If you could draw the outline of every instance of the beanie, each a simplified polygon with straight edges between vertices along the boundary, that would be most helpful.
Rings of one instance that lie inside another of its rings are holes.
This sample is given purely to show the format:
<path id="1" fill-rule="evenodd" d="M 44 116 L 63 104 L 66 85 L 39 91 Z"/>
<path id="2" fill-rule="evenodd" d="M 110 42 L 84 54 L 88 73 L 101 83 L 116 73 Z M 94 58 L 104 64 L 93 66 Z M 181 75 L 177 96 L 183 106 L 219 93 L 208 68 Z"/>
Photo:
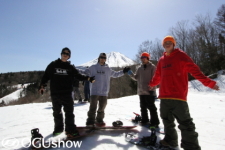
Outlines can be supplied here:
<path id="1" fill-rule="evenodd" d="M 104 53 L 100 53 L 99 57 L 98 58 L 98 63 L 100 59 L 100 57 L 105 57 L 106 59 L 106 54 Z"/>
<path id="2" fill-rule="evenodd" d="M 61 54 L 65 51 L 67 50 L 68 51 L 70 55 L 69 56 L 70 59 L 71 55 L 71 50 L 68 48 L 66 47 L 62 49 Z"/>
<path id="3" fill-rule="evenodd" d="M 176 42 L 173 36 L 166 36 L 163 40 L 162 44 L 163 46 L 165 42 L 170 41 L 175 45 L 173 46 L 176 46 Z"/>
<path id="4" fill-rule="evenodd" d="M 141 57 L 147 57 L 149 61 L 150 59 L 150 54 L 146 52 L 143 52 L 141 55 Z"/>

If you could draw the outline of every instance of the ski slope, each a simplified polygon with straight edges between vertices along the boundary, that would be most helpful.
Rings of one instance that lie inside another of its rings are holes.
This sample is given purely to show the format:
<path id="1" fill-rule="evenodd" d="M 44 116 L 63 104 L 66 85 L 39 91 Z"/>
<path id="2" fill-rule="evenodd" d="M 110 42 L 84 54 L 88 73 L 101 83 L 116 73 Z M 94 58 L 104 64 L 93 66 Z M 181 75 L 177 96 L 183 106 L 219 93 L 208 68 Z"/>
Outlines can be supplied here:
<path id="1" fill-rule="evenodd" d="M 7 105 L 10 101 L 18 100 L 18 99 L 21 95 L 23 98 L 24 95 L 22 91 L 24 90 L 21 84 L 20 84 L 13 86 L 17 88 L 17 90 L 8 95 L 4 96 L 5 97 L 0 98 L 0 104 L 4 99 L 4 101 Z M 25 89 L 29 84 L 24 84 Z"/>
<path id="2" fill-rule="evenodd" d="M 225 82 L 225 75 L 222 74 L 215 79 L 220 87 L 220 91 L 214 91 L 205 87 L 196 80 L 189 82 L 189 88 L 188 101 L 190 112 L 196 126 L 196 130 L 199 134 L 199 142 L 203 150 L 221 150 L 225 149 Z M 3 107 L 0 107 L 0 150 L 3 150 L 7 149 L 2 145 L 8 146 L 8 149 L 24 150 L 28 149 L 26 147 L 30 140 L 31 136 L 30 130 L 34 128 L 39 128 L 42 135 L 50 137 L 54 127 L 52 112 L 52 105 L 50 101 L 46 103 L 36 103 Z M 82 143 L 80 148 L 75 147 L 69 148 L 72 150 L 78 149 L 83 150 L 110 150 L 118 149 L 121 150 L 139 150 L 146 149 L 129 143 L 125 141 L 125 133 L 130 132 L 129 130 L 100 130 L 88 136 L 78 140 L 83 142 Z M 105 121 L 107 125 L 111 125 L 114 120 L 121 120 L 126 125 L 134 125 L 128 120 L 132 117 L 134 117 L 133 112 L 140 113 L 139 102 L 139 97 L 136 95 L 114 99 L 109 99 L 108 102 L 105 113 Z M 87 112 L 89 108 L 89 103 L 74 105 L 74 110 L 76 125 L 79 126 L 84 126 L 87 118 Z M 139 136 L 147 136 L 151 133 L 145 128 L 139 126 L 131 131 L 137 132 Z M 17 89 L 19 90 L 3 98 L 9 100 L 18 98 L 17 92 L 22 89 Z M 155 104 L 159 109 L 160 100 L 156 100 Z M 158 140 L 162 139 L 165 135 L 158 134 Z M 181 139 L 180 132 L 178 128 L 177 129 L 179 137 L 179 142 Z M 70 149 L 65 147 L 60 147 L 61 150 Z M 162 120 L 160 126 L 162 126 Z"/>
<path id="3" fill-rule="evenodd" d="M 193 118 L 196 125 L 196 129 L 199 134 L 199 140 L 202 150 L 220 150 L 225 149 L 225 94 L 218 92 L 206 92 L 190 91 L 188 95 L 188 101 L 191 115 Z M 0 149 L 5 150 L 2 144 L 3 140 L 7 138 L 13 138 L 20 142 L 29 143 L 30 137 L 31 137 L 30 130 L 37 127 L 40 129 L 40 133 L 44 136 L 49 136 L 53 130 L 52 106 L 50 102 L 45 103 L 37 103 L 20 105 L 3 107 L 0 108 L 0 121 Z M 112 150 L 116 149 L 121 150 L 140 150 L 145 149 L 131 144 L 125 141 L 124 134 L 129 131 L 123 130 L 103 130 L 101 131 L 97 131 L 93 134 L 84 138 L 78 139 L 83 142 L 79 150 Z M 132 123 L 127 120 L 133 116 L 132 112 L 136 112 L 139 113 L 139 99 L 137 95 L 131 96 L 115 99 L 109 99 L 105 114 L 105 121 L 109 126 L 114 121 L 120 119 L 126 125 L 132 125 Z M 85 125 L 89 103 L 86 104 L 74 105 L 74 112 L 77 126 L 81 126 Z M 151 133 L 144 128 L 138 126 L 136 129 L 140 136 L 147 136 Z M 18 145 L 17 147 L 11 149 L 26 149 Z M 162 139 L 164 135 L 159 135 L 158 140 Z M 179 138 L 179 142 L 181 138 L 179 128 L 178 130 Z M 156 104 L 159 109 L 159 101 L 157 99 Z M 61 150 L 65 150 L 69 148 L 61 148 Z M 71 150 L 79 149 L 77 148 L 71 148 Z M 160 125 L 162 127 L 162 121 Z"/>

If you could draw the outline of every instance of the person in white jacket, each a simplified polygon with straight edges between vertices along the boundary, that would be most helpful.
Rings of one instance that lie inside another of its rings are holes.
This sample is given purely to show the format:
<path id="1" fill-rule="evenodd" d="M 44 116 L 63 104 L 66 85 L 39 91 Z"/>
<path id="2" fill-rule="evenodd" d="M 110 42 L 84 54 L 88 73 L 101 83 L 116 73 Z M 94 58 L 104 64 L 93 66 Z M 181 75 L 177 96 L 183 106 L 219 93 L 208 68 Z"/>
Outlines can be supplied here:
<path id="1" fill-rule="evenodd" d="M 96 82 L 90 84 L 90 96 L 91 94 L 90 101 L 90 107 L 88 112 L 88 116 L 86 124 L 88 126 L 95 126 L 95 124 L 98 126 L 105 126 L 105 122 L 103 120 L 105 115 L 104 111 L 106 107 L 107 103 L 107 99 L 110 87 L 110 79 L 111 77 L 116 78 L 123 76 L 126 73 L 131 69 L 126 67 L 123 70 L 119 71 L 115 71 L 113 70 L 105 63 L 107 58 L 105 53 L 101 53 L 99 56 L 97 64 L 91 66 L 84 71 L 85 74 L 88 75 L 95 76 L 95 78 Z M 97 117 L 96 114 L 96 110 L 97 112 Z M 97 107 L 98 105 L 98 109 L 97 111 Z"/>

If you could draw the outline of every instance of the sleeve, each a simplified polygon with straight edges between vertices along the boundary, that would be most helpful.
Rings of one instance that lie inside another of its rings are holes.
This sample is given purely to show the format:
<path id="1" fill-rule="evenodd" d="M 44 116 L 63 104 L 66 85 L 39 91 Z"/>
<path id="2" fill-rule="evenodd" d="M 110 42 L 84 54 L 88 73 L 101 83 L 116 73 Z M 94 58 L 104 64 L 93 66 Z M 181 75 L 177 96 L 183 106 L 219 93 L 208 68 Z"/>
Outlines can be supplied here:
<path id="1" fill-rule="evenodd" d="M 139 68 L 138 68 L 135 73 L 135 74 L 130 75 L 131 78 L 135 81 L 137 81 L 139 74 Z"/>
<path id="2" fill-rule="evenodd" d="M 46 67 L 43 77 L 42 76 L 41 82 L 39 88 L 42 86 L 46 87 L 47 85 L 48 80 L 50 80 L 50 78 L 52 71 L 51 73 L 53 62 L 51 63 Z"/>
<path id="3" fill-rule="evenodd" d="M 88 80 L 89 77 L 87 76 L 85 76 L 79 73 L 79 72 L 73 65 L 72 69 L 73 67 L 73 71 L 74 77 L 80 81 Z"/>
<path id="4" fill-rule="evenodd" d="M 212 88 L 216 85 L 216 82 L 212 80 L 203 74 L 200 70 L 200 69 L 187 54 L 183 54 L 181 58 L 181 60 L 184 66 L 185 71 L 190 73 L 190 74 L 198 80 L 205 86 Z"/>
<path id="5" fill-rule="evenodd" d="M 90 68 L 84 69 L 86 70 L 80 69 L 78 69 L 76 68 L 80 74 L 82 74 L 90 76 L 91 72 L 90 74 Z"/>
<path id="6" fill-rule="evenodd" d="M 160 59 L 158 63 L 155 71 L 152 79 L 149 83 L 149 86 L 153 87 L 159 84 L 161 79 L 161 62 Z"/>
<path id="7" fill-rule="evenodd" d="M 119 71 L 115 71 L 111 69 L 110 70 L 111 73 L 110 74 L 111 77 L 116 78 L 120 77 L 124 75 L 123 70 Z"/>

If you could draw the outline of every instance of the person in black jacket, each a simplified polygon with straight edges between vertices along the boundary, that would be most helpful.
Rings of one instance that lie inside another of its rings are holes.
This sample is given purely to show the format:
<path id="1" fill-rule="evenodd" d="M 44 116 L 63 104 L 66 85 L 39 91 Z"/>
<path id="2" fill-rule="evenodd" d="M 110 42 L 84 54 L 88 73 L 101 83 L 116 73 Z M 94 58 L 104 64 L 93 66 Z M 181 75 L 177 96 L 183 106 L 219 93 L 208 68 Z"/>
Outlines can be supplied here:
<path id="1" fill-rule="evenodd" d="M 74 108 L 73 104 L 74 104 L 72 97 L 73 83 L 74 77 L 82 81 L 85 80 L 89 80 L 90 82 L 94 82 L 94 77 L 90 77 L 81 75 L 74 66 L 70 64 L 71 63 L 67 60 L 71 57 L 71 53 L 70 49 L 66 47 L 67 48 L 63 48 L 61 54 L 61 58 L 51 62 L 47 67 L 42 78 L 41 83 L 39 88 L 39 92 L 43 94 L 44 90 L 44 89 L 47 85 L 48 80 L 50 80 L 50 86 L 51 96 L 53 108 L 53 112 L 55 127 L 53 133 L 53 135 L 57 135 L 63 132 L 64 128 L 63 119 L 62 111 L 61 113 L 62 106 L 64 106 L 65 118 L 65 129 L 67 136 L 67 137 L 71 137 L 78 136 L 79 132 L 76 130 L 76 126 L 74 122 L 74 116 L 73 112 Z"/>

